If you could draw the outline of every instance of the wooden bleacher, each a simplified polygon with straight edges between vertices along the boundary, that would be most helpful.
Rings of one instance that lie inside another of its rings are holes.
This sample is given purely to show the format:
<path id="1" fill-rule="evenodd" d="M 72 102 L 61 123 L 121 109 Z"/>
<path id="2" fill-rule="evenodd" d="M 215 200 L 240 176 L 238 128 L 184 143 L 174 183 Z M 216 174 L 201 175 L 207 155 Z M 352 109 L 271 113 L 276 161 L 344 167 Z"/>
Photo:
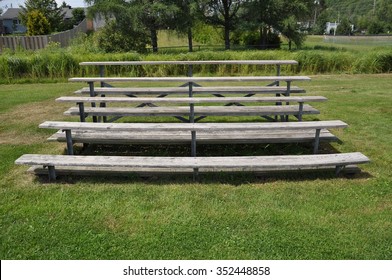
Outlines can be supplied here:
<path id="1" fill-rule="evenodd" d="M 197 61 L 139 62 L 87 62 L 80 65 L 100 66 L 100 77 L 91 77 L 71 78 L 69 82 L 83 82 L 88 84 L 88 88 L 83 88 L 75 94 L 88 94 L 89 97 L 77 96 L 61 97 L 56 101 L 77 103 L 78 107 L 72 107 L 64 113 L 70 116 L 79 116 L 81 122 L 45 122 L 39 127 L 58 130 L 49 140 L 54 141 L 66 142 L 68 155 L 24 155 L 15 163 L 45 167 L 33 169 L 38 173 L 44 170 L 52 181 L 58 176 L 56 172 L 95 171 L 116 172 L 125 170 L 129 172 L 163 170 L 191 170 L 195 175 L 201 172 L 214 171 L 263 171 L 311 170 L 323 168 L 332 168 L 338 173 L 347 166 L 369 162 L 368 158 L 360 153 L 324 154 L 317 154 L 320 141 L 337 141 L 336 137 L 329 130 L 348 126 L 342 121 L 302 121 L 305 114 L 319 114 L 318 110 L 306 103 L 326 101 L 326 98 L 318 96 L 296 96 L 305 91 L 291 84 L 300 81 L 310 81 L 308 76 L 280 76 L 281 65 L 295 65 L 295 61 Z M 73 147 L 74 143 L 101 144 L 191 144 L 191 153 L 190 157 L 134 157 L 74 155 Z M 313 142 L 313 154 L 306 155 L 262 156 L 229 156 L 209 157 L 197 155 L 197 144 L 276 143 L 290 143 L 293 142 Z M 277 65 L 277 76 L 194 77 L 192 66 L 200 64 L 236 64 Z M 159 65 L 162 64 L 189 65 L 188 77 L 105 77 L 104 67 L 116 65 Z M 153 119 L 159 116 L 175 116 L 184 123 L 109 123 L 108 117 L 120 118 L 125 117 L 147 116 Z M 262 116 L 270 122 L 230 122 L 231 116 Z M 228 122 L 206 123 L 196 123 L 208 116 L 226 116 Z M 151 86 L 157 84 L 178 82 L 180 87 L 171 87 Z M 248 86 L 247 82 L 258 83 L 271 82 L 267 85 Z M 133 86 L 146 82 L 150 83 L 148 87 Z M 94 122 L 87 122 L 90 115 Z M 124 83 L 128 83 L 131 87 L 123 87 Z M 289 116 L 294 116 L 295 120 L 291 121 Z M 209 85 L 213 82 L 219 86 Z M 119 95 L 123 97 L 115 97 L 111 95 Z M 226 85 L 234 82 L 233 86 Z M 218 85 L 223 82 L 226 86 Z M 244 83 L 243 87 L 237 84 Z"/>

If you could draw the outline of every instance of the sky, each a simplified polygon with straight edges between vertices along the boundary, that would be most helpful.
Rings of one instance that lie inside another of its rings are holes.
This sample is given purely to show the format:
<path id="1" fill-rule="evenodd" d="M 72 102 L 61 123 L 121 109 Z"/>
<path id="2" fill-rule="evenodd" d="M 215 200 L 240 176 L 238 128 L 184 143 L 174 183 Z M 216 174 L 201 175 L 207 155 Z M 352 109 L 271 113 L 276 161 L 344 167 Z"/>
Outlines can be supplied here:
<path id="1" fill-rule="evenodd" d="M 2 8 L 4 10 L 11 7 L 11 3 L 12 5 L 12 7 L 15 8 L 19 7 L 19 5 L 21 5 L 23 6 L 25 1 L 23 0 L 4 0 L 0 1 L 0 8 Z M 85 7 L 86 5 L 83 0 L 65 0 L 65 2 L 73 7 Z M 56 0 L 56 1 L 60 7 L 64 0 Z"/>

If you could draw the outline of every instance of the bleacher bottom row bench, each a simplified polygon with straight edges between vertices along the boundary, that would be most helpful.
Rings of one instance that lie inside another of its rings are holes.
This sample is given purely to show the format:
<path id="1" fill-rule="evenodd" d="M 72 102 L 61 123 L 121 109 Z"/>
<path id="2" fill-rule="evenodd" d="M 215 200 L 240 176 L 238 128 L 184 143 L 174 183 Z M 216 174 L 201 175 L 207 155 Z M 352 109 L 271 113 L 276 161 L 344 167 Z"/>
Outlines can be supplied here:
<path id="1" fill-rule="evenodd" d="M 26 154 L 17 159 L 15 163 L 22 165 L 41 166 L 47 168 L 48 175 L 50 180 L 55 180 L 57 176 L 55 169 L 65 167 L 89 168 L 90 170 L 96 168 L 109 168 L 115 171 L 122 168 L 161 169 L 171 169 L 180 170 L 193 169 L 195 173 L 206 171 L 228 171 L 232 170 L 241 171 L 256 171 L 260 172 L 277 171 L 294 171 L 309 170 L 329 168 L 335 168 L 336 175 L 347 166 L 369 162 L 369 158 L 358 152 L 353 153 L 329 154 L 301 155 L 271 156 L 247 156 L 225 157 L 138 157 L 128 156 L 124 157 L 120 156 L 83 156 Z"/>

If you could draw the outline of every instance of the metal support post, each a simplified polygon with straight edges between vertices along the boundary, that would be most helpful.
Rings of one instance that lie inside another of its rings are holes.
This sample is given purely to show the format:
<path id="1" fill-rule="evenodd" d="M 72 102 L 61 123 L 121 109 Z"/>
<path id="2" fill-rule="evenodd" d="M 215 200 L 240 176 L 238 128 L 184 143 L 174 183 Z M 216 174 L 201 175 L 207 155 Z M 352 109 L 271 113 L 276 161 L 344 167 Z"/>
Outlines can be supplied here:
<path id="1" fill-rule="evenodd" d="M 191 134 L 191 155 L 192 157 L 196 157 L 196 131 L 192 131 Z"/>
<path id="2" fill-rule="evenodd" d="M 286 81 L 287 83 L 287 87 L 286 96 L 288 97 L 290 96 L 291 88 L 291 81 Z M 289 119 L 289 117 L 287 114 L 285 117 L 286 123 Z M 287 102 L 286 101 L 286 105 L 288 105 L 291 103 Z"/>
<path id="3" fill-rule="evenodd" d="M 196 131 L 191 131 L 191 155 L 192 157 L 196 157 Z M 189 106 L 190 106 L 190 110 L 189 123 L 195 123 L 194 103 L 190 103 Z M 189 97 L 192 98 L 193 96 L 193 82 L 189 82 Z M 196 181 L 198 176 L 198 168 L 193 168 L 193 180 Z M 188 70 L 188 76 L 191 77 L 193 76 L 193 65 L 189 65 Z"/>
<path id="4" fill-rule="evenodd" d="M 298 120 L 301 121 L 302 121 L 303 109 L 303 102 L 299 102 L 299 109 Z"/>
<path id="5" fill-rule="evenodd" d="M 80 121 L 82 122 L 85 122 L 86 114 L 85 116 L 84 103 L 82 102 L 76 104 L 79 106 Z"/>
<path id="6" fill-rule="evenodd" d="M 320 140 L 320 133 L 321 129 L 316 129 L 315 139 L 314 144 L 314 151 L 313 149 L 314 154 L 317 154 L 318 152 Z"/>
<path id="7" fill-rule="evenodd" d="M 338 176 L 344 168 L 346 166 L 336 166 L 335 171 L 335 175 Z"/>
<path id="8" fill-rule="evenodd" d="M 99 69 L 100 77 L 104 77 L 105 75 L 105 66 L 103 65 L 99 65 Z M 103 87 L 105 86 L 105 83 L 102 81 L 101 80 L 100 86 Z"/>
<path id="9" fill-rule="evenodd" d="M 94 97 L 96 96 L 94 88 L 94 82 L 88 82 L 89 86 L 90 93 L 90 97 Z M 97 122 L 97 117 L 95 116 L 93 116 L 93 122 Z M 95 103 L 91 103 L 91 107 L 96 107 L 96 104 Z"/>
<path id="10" fill-rule="evenodd" d="M 105 67 L 104 65 L 100 65 L 99 67 L 100 77 L 104 77 L 105 75 Z M 105 82 L 101 81 L 100 86 L 101 87 L 105 87 Z M 107 117 L 105 116 L 103 116 L 103 122 L 107 123 Z M 106 107 L 106 103 L 100 103 L 100 107 Z M 105 97 L 105 95 L 101 95 L 101 97 Z"/>
<path id="11" fill-rule="evenodd" d="M 64 131 L 66 135 L 67 149 L 67 153 L 68 155 L 72 155 L 74 154 L 73 147 L 73 143 L 71 130 L 67 129 L 64 129 L 66 130 L 62 130 Z"/>
<path id="12" fill-rule="evenodd" d="M 53 166 L 47 166 L 48 168 L 49 181 L 55 181 L 57 176 L 56 177 L 55 167 Z"/>

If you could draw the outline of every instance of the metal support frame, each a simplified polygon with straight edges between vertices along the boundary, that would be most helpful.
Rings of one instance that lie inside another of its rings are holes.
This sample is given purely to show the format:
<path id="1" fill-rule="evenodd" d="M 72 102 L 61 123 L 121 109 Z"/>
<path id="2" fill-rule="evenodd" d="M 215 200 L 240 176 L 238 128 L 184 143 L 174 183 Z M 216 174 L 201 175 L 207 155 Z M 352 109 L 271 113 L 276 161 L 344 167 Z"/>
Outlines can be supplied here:
<path id="1" fill-rule="evenodd" d="M 80 120 L 81 122 L 85 122 L 86 120 L 86 116 L 84 108 L 84 103 L 82 102 L 77 103 L 78 107 L 79 105 L 79 110 Z"/>
<path id="2" fill-rule="evenodd" d="M 287 88 L 285 96 L 288 97 L 290 96 L 291 88 L 291 81 L 286 81 L 287 85 Z M 289 120 L 289 115 L 286 115 L 285 117 L 285 121 L 288 122 Z M 291 103 L 287 102 L 286 101 L 286 105 L 288 105 Z"/>
<path id="3" fill-rule="evenodd" d="M 67 154 L 69 155 L 73 155 L 74 153 L 73 149 L 73 145 L 72 134 L 70 129 L 66 129 L 62 130 L 64 131 L 66 135 L 67 149 Z"/>
<path id="4" fill-rule="evenodd" d="M 299 107 L 298 120 L 301 121 L 302 121 L 303 112 L 303 108 L 304 104 L 303 102 L 299 102 Z"/>
<path id="5" fill-rule="evenodd" d="M 316 129 L 314 144 L 314 146 L 313 153 L 316 154 L 318 153 L 320 140 L 320 135 L 321 129 Z"/>
<path id="6" fill-rule="evenodd" d="M 335 175 L 338 176 L 345 167 L 344 165 L 339 165 L 335 167 Z"/>
<path id="7" fill-rule="evenodd" d="M 265 115 L 264 116 L 260 116 L 263 118 L 269 121 L 273 122 L 277 121 L 276 117 L 278 116 L 275 116 L 275 118 Z"/>
<path id="8" fill-rule="evenodd" d="M 99 67 L 100 77 L 104 77 L 105 75 L 105 67 L 104 65 L 100 65 Z M 104 83 L 106 82 L 101 81 L 100 84 L 101 89 L 103 87 L 112 87 L 111 85 Z M 102 120 L 105 124 L 107 122 L 107 118 L 108 117 L 104 116 L 103 115 Z M 100 107 L 104 108 L 105 106 L 106 108 L 106 103 L 102 102 L 101 104 L 100 102 Z M 105 97 L 104 93 L 103 95 L 102 93 L 101 97 Z"/>
<path id="9" fill-rule="evenodd" d="M 90 93 L 90 97 L 94 97 L 96 96 L 94 88 L 94 82 L 88 82 L 89 86 Z M 93 116 L 93 122 L 98 122 L 97 116 Z M 96 107 L 96 105 L 93 101 L 91 104 L 91 107 Z"/>
<path id="10" fill-rule="evenodd" d="M 55 167 L 53 166 L 47 166 L 48 170 L 49 181 L 55 181 L 57 177 L 56 174 Z"/>
<path id="11" fill-rule="evenodd" d="M 196 149 L 196 131 L 191 131 L 191 156 L 195 158 L 197 154 Z M 189 106 L 190 110 L 189 123 L 195 123 L 195 116 L 194 103 L 190 103 Z M 189 92 L 189 97 L 192 98 L 193 96 L 193 86 L 201 86 L 190 81 L 188 84 Z M 199 169 L 197 168 L 193 168 L 193 180 L 196 181 L 198 177 L 198 173 Z M 188 76 L 191 77 L 193 76 L 193 65 L 189 65 L 188 68 Z"/>

